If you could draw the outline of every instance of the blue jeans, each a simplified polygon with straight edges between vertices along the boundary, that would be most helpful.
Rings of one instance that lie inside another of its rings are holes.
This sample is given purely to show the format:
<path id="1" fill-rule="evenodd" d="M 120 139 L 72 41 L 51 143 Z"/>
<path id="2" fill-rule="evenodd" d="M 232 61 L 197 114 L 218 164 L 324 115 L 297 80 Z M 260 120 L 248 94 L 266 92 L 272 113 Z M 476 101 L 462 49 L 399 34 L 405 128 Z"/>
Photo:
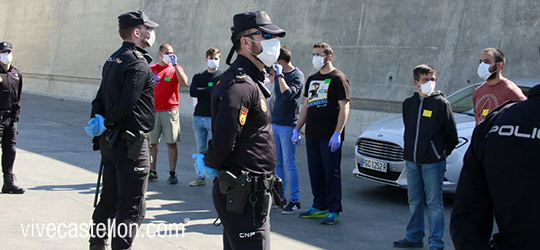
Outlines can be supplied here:
<path id="1" fill-rule="evenodd" d="M 195 136 L 197 147 L 197 153 L 204 154 L 205 154 L 207 148 L 207 144 L 210 139 L 212 138 L 211 121 L 211 117 L 194 116 L 193 121 L 193 128 Z"/>
<path id="2" fill-rule="evenodd" d="M 428 240 L 430 247 L 437 247 L 444 248 L 444 243 L 442 239 L 444 231 L 444 216 L 443 193 L 443 182 L 446 169 L 446 159 L 439 162 L 427 164 L 421 164 L 409 161 L 406 161 L 406 168 L 408 195 L 408 200 L 411 217 L 407 226 L 407 231 L 405 239 L 411 242 L 419 242 L 423 240 L 425 234 L 424 229 L 424 207 L 427 203 L 429 229 L 430 233 Z"/>
<path id="3" fill-rule="evenodd" d="M 299 201 L 299 181 L 298 172 L 295 160 L 296 146 L 292 143 L 291 139 L 294 128 L 294 126 L 283 126 L 275 124 L 272 124 L 274 140 L 276 149 L 276 154 L 277 164 L 275 170 L 276 175 L 282 179 L 284 184 L 284 190 L 286 190 L 285 169 L 287 170 L 289 189 L 290 197 L 290 201 L 297 202 Z"/>

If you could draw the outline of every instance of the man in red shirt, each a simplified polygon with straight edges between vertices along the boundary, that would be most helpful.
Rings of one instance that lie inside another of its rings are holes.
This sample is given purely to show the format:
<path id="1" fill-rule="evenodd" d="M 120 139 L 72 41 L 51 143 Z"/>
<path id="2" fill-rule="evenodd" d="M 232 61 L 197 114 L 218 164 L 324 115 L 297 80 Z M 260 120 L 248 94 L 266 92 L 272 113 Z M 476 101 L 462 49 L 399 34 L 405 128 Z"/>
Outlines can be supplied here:
<path id="1" fill-rule="evenodd" d="M 149 180 L 153 181 L 157 180 L 156 164 L 158 147 L 161 135 L 163 135 L 163 139 L 167 145 L 170 170 L 168 184 L 177 184 L 178 180 L 175 171 L 178 156 L 178 152 L 176 142 L 180 141 L 180 126 L 178 106 L 179 104 L 179 85 L 186 88 L 188 79 L 184 71 L 177 63 L 177 57 L 174 55 L 172 46 L 166 43 L 160 46 L 159 50 L 160 62 L 150 66 L 154 76 L 154 93 L 156 117 L 154 129 L 150 133 L 150 144 L 151 162 Z"/>
<path id="2" fill-rule="evenodd" d="M 502 76 L 502 72 L 505 62 L 505 56 L 499 49 L 493 48 L 486 48 L 482 52 L 478 69 L 478 75 L 486 82 L 476 88 L 473 94 L 473 101 L 475 117 L 477 125 L 484 120 L 487 115 L 493 110 L 504 103 L 509 100 L 525 100 L 526 97 L 518 86 L 508 79 Z"/>

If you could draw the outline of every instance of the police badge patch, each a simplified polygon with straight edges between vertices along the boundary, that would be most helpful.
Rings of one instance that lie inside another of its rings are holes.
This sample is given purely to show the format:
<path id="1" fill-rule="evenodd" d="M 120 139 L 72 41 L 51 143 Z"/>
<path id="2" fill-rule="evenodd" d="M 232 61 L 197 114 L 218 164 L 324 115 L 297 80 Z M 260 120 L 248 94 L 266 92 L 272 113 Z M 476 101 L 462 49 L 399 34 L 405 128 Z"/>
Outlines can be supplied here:
<path id="1" fill-rule="evenodd" d="M 239 119 L 239 123 L 243 126 L 245 124 L 247 116 L 249 110 L 246 107 L 242 106 L 240 112 Z"/>

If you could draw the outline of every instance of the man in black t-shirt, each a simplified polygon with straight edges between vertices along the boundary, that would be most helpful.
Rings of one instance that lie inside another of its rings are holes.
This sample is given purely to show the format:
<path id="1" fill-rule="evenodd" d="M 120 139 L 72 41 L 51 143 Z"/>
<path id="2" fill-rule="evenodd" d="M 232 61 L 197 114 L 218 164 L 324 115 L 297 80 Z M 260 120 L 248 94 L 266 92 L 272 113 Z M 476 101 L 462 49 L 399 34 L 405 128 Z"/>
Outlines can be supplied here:
<path id="1" fill-rule="evenodd" d="M 212 138 L 211 119 L 211 95 L 214 87 L 221 77 L 222 73 L 219 69 L 220 57 L 220 50 L 216 48 L 211 48 L 206 51 L 206 56 L 207 70 L 194 75 L 190 89 L 190 95 L 195 98 L 197 98 L 197 103 L 195 107 L 193 122 L 193 126 L 197 147 L 197 154 L 205 154 L 207 147 L 207 142 Z M 198 176 L 188 184 L 191 186 L 200 186 L 205 185 L 205 176 Z"/>
<path id="2" fill-rule="evenodd" d="M 298 144 L 300 140 L 299 131 L 306 123 L 306 149 L 308 157 L 308 165 L 312 190 L 314 197 L 312 207 L 307 211 L 299 214 L 301 218 L 323 218 L 322 224 L 334 224 L 340 221 L 339 214 L 342 210 L 341 197 L 341 176 L 340 172 L 341 154 L 341 144 L 344 139 L 344 130 L 349 111 L 349 81 L 346 75 L 332 65 L 333 50 L 328 43 L 315 43 L 313 51 L 313 65 L 318 71 L 307 79 L 304 92 L 305 100 L 301 110 L 297 124 L 292 137 L 293 143 Z"/>

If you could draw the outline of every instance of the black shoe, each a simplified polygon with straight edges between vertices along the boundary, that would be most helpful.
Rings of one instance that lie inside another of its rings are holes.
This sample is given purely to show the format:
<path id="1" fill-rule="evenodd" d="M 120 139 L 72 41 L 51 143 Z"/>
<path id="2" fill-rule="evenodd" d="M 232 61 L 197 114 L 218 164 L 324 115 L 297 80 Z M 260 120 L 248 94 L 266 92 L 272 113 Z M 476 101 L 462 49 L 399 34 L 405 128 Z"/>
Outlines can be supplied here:
<path id="1" fill-rule="evenodd" d="M 178 179 L 176 174 L 172 175 L 170 173 L 168 180 L 166 181 L 170 184 L 178 184 Z"/>
<path id="2" fill-rule="evenodd" d="M 157 174 L 158 173 L 154 171 L 150 171 L 149 176 L 149 181 L 157 181 L 158 177 Z"/>
<path id="3" fill-rule="evenodd" d="M 405 239 L 401 239 L 403 240 L 395 241 L 393 242 L 393 246 L 399 248 L 422 248 L 423 246 L 423 241 L 421 241 L 417 243 L 411 242 Z"/>
<path id="4" fill-rule="evenodd" d="M 14 180 L 15 176 L 12 174 L 7 174 L 9 175 L 4 175 L 4 184 L 2 187 L 2 193 L 17 194 L 22 194 L 25 192 L 24 188 L 22 188 L 14 184 Z"/>
<path id="5" fill-rule="evenodd" d="M 290 214 L 299 213 L 301 209 L 300 203 L 298 202 L 292 202 L 292 201 L 284 208 L 283 209 L 281 213 L 284 214 Z"/>
<path id="6" fill-rule="evenodd" d="M 92 247 L 91 245 L 89 249 L 92 250 L 105 250 L 107 249 L 105 245 L 93 245 Z"/>

